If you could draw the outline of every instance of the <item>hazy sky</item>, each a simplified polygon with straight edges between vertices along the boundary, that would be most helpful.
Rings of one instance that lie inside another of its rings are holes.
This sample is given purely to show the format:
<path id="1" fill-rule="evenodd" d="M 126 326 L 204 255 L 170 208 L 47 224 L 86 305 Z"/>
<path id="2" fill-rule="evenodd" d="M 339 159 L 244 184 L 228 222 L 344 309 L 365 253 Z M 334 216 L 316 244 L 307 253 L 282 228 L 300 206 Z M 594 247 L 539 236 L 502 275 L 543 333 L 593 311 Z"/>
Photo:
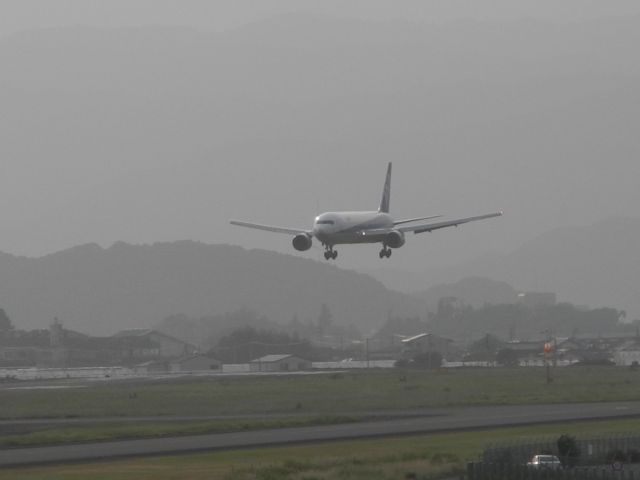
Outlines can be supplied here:
<path id="1" fill-rule="evenodd" d="M 289 238 L 229 227 L 226 220 L 234 218 L 307 228 L 317 210 L 377 208 L 386 161 L 395 161 L 391 209 L 399 218 L 440 213 L 453 217 L 505 209 L 505 218 L 414 237 L 386 265 L 415 269 L 446 265 L 487 252 L 511 250 L 541 232 L 566 224 L 589 224 L 610 216 L 635 216 L 640 202 L 637 121 L 639 117 L 638 1 L 571 0 L 304 1 L 114 0 L 0 0 L 0 98 L 4 113 L 0 121 L 0 251 L 36 256 L 90 241 L 106 246 L 118 240 L 147 243 L 187 238 L 212 243 L 225 242 L 292 252 Z M 69 27 L 181 26 L 199 29 L 199 36 L 171 30 L 88 32 L 81 29 L 13 35 L 24 30 Z M 366 267 L 377 261 L 377 247 L 343 247 L 341 266 Z M 360 19 L 362 24 L 328 20 L 329 34 L 301 14 Z M 419 33 L 393 19 L 418 23 Z M 321 250 L 301 254 L 320 259 Z M 294 13 L 272 24 L 270 19 Z"/>
<path id="2" fill-rule="evenodd" d="M 634 0 L 395 0 L 156 0 L 1 0 L 0 5 L 0 32 L 5 34 L 27 29 L 78 25 L 107 26 L 112 27 L 150 25 L 176 25 L 218 30 L 231 28 L 282 13 L 304 11 L 374 20 L 403 19 L 421 22 L 443 22 L 462 19 L 485 20 L 500 20 L 522 18 L 537 18 L 564 21 L 572 21 L 596 18 L 604 16 L 621 16 L 640 13 L 640 3 Z"/>

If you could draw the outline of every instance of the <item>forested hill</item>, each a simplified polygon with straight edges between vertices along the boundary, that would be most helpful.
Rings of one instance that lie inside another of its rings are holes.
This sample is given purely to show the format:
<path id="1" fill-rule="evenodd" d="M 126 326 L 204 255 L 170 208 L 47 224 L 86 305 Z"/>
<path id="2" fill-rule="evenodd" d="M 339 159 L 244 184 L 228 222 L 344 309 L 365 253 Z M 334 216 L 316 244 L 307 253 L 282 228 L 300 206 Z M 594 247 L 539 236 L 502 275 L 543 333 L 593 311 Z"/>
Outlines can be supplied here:
<path id="1" fill-rule="evenodd" d="M 424 312 L 422 301 L 387 289 L 379 282 L 368 276 L 312 260 L 260 250 L 246 250 L 240 247 L 227 245 L 212 245 L 187 241 L 146 245 L 115 244 L 106 250 L 95 244 L 88 244 L 38 258 L 29 258 L 0 254 L 0 306 L 6 310 L 16 327 L 22 329 L 45 328 L 56 315 L 66 327 L 88 333 L 108 334 L 124 328 L 151 327 L 166 317 L 176 314 L 198 317 L 219 314 L 245 308 L 257 312 L 275 322 L 289 322 L 295 314 L 301 321 L 317 318 L 324 302 L 330 308 L 335 324 L 353 324 L 366 331 L 382 324 L 389 315 L 416 315 Z"/>
<path id="2" fill-rule="evenodd" d="M 505 281 L 523 290 L 551 291 L 557 293 L 559 300 L 592 307 L 610 307 L 626 311 L 629 320 L 640 318 L 640 296 L 638 286 L 640 282 L 640 218 L 613 217 L 590 225 L 580 227 L 568 226 L 552 230 L 534 238 L 509 254 L 489 257 L 435 273 L 440 279 L 451 280 L 472 275 L 480 275 Z"/>
<path id="3" fill-rule="evenodd" d="M 483 277 L 472 276 L 463 278 L 457 282 L 440 284 L 435 285 L 424 291 L 415 293 L 414 295 L 426 302 L 431 311 L 435 311 L 439 300 L 443 297 L 455 297 L 459 299 L 466 305 L 474 307 L 480 307 L 486 304 L 511 304 L 516 303 L 518 292 L 515 288 L 505 282 L 498 281 Z"/>

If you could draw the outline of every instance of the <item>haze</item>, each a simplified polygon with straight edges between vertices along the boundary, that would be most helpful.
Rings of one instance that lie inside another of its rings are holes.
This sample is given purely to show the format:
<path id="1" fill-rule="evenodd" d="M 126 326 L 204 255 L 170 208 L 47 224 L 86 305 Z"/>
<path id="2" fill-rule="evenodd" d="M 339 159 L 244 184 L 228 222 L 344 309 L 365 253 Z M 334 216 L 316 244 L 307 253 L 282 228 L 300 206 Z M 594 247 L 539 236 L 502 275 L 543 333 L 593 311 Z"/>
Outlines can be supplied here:
<path id="1" fill-rule="evenodd" d="M 494 1 L 323 2 L 79 1 L 4 1 L 0 11 L 0 104 L 0 217 L 2 221 L 0 251 L 35 257 L 90 241 L 106 246 L 120 240 L 136 243 L 190 239 L 293 253 L 288 237 L 239 231 L 226 224 L 233 217 L 289 226 L 309 226 L 315 212 L 338 209 L 372 209 L 377 207 L 386 161 L 395 161 L 391 208 L 398 218 L 427 213 L 463 216 L 504 209 L 504 219 L 411 238 L 385 266 L 418 271 L 458 264 L 489 251 L 507 253 L 542 233 L 563 225 L 590 225 L 613 216 L 636 217 L 640 200 L 638 155 L 640 7 L 639 2 L 556 1 L 532 2 Z M 377 246 L 343 248 L 339 266 L 366 270 L 378 267 Z M 322 250 L 300 255 L 320 259 Z"/>

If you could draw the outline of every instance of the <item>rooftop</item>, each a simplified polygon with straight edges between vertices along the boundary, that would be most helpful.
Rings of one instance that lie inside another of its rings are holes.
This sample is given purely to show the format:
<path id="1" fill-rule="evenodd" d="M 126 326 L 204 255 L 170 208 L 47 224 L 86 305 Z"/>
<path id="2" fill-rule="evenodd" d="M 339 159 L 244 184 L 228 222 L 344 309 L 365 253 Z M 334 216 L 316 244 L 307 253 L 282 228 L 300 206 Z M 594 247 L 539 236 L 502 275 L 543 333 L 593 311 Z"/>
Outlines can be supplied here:
<path id="1" fill-rule="evenodd" d="M 293 356 L 289 354 L 281 354 L 279 355 L 273 354 L 271 355 L 267 355 L 257 359 L 251 361 L 251 363 L 267 363 L 280 361 Z"/>
<path id="2" fill-rule="evenodd" d="M 445 337 L 440 337 L 431 333 L 423 333 L 416 335 L 402 340 L 403 343 L 410 343 L 423 338 L 428 337 L 440 338 L 440 339 L 445 341 L 452 342 L 452 340 L 444 338 Z"/>

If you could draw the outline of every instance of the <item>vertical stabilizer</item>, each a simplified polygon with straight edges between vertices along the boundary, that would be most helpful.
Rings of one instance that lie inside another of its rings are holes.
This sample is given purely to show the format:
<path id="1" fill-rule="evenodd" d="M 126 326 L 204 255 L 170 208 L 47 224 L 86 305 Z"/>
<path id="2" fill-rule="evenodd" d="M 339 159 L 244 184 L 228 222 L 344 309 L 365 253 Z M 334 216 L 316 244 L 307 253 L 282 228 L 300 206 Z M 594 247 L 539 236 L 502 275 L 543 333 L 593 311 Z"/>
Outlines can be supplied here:
<path id="1" fill-rule="evenodd" d="M 378 211 L 381 213 L 389 213 L 390 199 L 391 176 L 392 168 L 392 162 L 389 162 L 385 180 L 381 202 Z"/>

